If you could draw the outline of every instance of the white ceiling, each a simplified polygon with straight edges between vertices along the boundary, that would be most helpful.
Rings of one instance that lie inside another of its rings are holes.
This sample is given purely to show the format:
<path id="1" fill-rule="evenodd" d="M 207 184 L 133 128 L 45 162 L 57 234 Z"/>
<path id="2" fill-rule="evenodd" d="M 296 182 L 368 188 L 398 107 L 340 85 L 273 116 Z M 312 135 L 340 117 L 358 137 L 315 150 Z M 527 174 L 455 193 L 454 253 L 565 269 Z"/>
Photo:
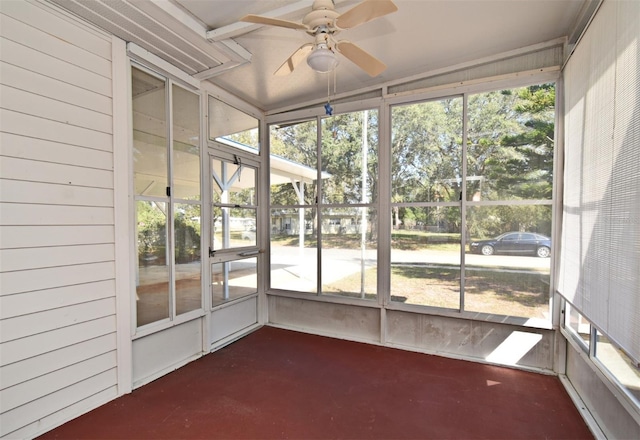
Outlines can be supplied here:
<path id="1" fill-rule="evenodd" d="M 574 30 L 582 8 L 590 0 L 394 0 L 399 10 L 394 13 L 340 33 L 338 39 L 352 41 L 387 64 L 388 68 L 378 77 L 372 78 L 342 57 L 336 73 L 338 94 L 381 84 L 421 73 L 443 68 L 570 35 Z M 325 98 L 327 94 L 327 75 L 314 72 L 304 62 L 289 76 L 274 76 L 273 72 L 302 44 L 312 42 L 312 38 L 303 31 L 271 27 L 260 27 L 232 38 L 251 54 L 251 61 L 209 80 L 243 99 L 266 111 L 270 111 Z M 301 4 L 300 0 L 173 0 L 210 29 L 218 29 L 235 23 L 247 13 L 265 14 L 274 9 Z M 356 5 L 358 1 L 336 0 L 336 10 L 343 12 Z M 299 22 L 309 9 L 279 17 Z"/>

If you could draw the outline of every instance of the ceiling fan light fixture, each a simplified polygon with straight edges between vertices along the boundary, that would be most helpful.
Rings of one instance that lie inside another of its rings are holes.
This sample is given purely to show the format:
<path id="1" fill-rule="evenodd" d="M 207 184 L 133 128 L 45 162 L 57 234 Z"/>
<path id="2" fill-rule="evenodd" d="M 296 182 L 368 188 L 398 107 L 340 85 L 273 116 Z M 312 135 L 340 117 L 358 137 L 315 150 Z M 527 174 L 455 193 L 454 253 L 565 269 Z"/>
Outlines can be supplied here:
<path id="1" fill-rule="evenodd" d="M 320 73 L 326 73 L 331 71 L 337 67 L 338 63 L 338 59 L 333 51 L 325 47 L 318 47 L 309 54 L 307 58 L 307 64 L 314 70 Z"/>

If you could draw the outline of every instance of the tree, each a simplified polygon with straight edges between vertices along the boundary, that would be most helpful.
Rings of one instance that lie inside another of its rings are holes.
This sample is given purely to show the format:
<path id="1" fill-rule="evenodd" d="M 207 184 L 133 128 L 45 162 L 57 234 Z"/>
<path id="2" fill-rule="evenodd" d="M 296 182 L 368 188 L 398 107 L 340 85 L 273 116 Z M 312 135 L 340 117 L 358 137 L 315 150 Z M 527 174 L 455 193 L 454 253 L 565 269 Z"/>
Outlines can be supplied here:
<path id="1" fill-rule="evenodd" d="M 548 199 L 552 198 L 553 168 L 555 101 L 555 84 L 544 84 L 520 89 L 515 110 L 522 118 L 526 118 L 523 124 L 525 128 L 521 133 L 511 136 L 505 136 L 501 141 L 501 146 L 520 152 L 517 156 L 505 164 L 501 175 L 504 180 L 501 185 L 511 185 L 514 196 L 525 199 Z M 520 182 L 513 182 L 509 176 L 521 176 Z"/>
<path id="2" fill-rule="evenodd" d="M 175 254 L 176 264 L 185 263 L 200 259 L 200 231 L 199 214 L 197 219 L 193 216 L 194 212 L 194 205 L 180 205 L 180 209 L 176 212 L 174 220 Z"/>
<path id="3" fill-rule="evenodd" d="M 366 159 L 367 169 L 364 174 L 367 191 L 366 197 L 370 202 L 377 189 L 378 125 L 377 111 L 365 111 L 338 115 L 322 120 L 322 169 L 333 176 L 323 182 L 323 202 L 339 204 L 356 203 L 362 203 L 365 199 L 363 192 L 363 138 L 365 118 L 367 126 Z"/>
<path id="4" fill-rule="evenodd" d="M 506 136 L 520 134 L 522 127 L 515 116 L 514 103 L 516 96 L 511 90 L 472 94 L 469 99 L 468 111 L 469 119 L 467 133 L 467 194 L 483 200 L 493 200 L 504 199 L 499 193 L 502 188 L 497 185 L 497 179 L 501 177 L 500 165 L 514 157 L 514 152 L 502 147 L 501 140 Z M 479 180 L 471 180 L 472 177 Z"/>
<path id="5" fill-rule="evenodd" d="M 478 194 L 482 200 L 550 200 L 552 195 L 553 173 L 555 84 L 545 84 L 510 90 L 490 92 L 471 96 L 469 108 L 468 154 L 468 175 L 481 177 L 476 183 L 469 182 L 467 194 Z M 492 235 L 510 230 L 528 230 L 550 234 L 551 210 L 531 205 L 524 206 L 484 207 L 470 211 L 467 216 L 469 233 L 475 236 Z"/>
<path id="6" fill-rule="evenodd" d="M 391 168 L 391 194 L 393 225 L 426 223 L 445 225 L 448 230 L 459 230 L 461 223 L 459 209 L 441 209 L 437 216 L 427 207 L 400 206 L 407 203 L 456 202 L 460 199 L 464 182 L 469 200 L 487 201 L 532 200 L 550 200 L 552 191 L 553 168 L 555 84 L 544 84 L 535 86 L 469 95 L 467 111 L 468 116 L 467 131 L 463 133 L 463 99 L 459 97 L 392 107 Z M 321 168 L 332 177 L 322 182 L 322 203 L 335 204 L 359 203 L 363 201 L 362 139 L 364 111 L 327 117 L 322 120 Z M 487 206 L 467 212 L 468 231 L 475 236 L 498 232 L 508 226 L 529 229 L 542 224 L 550 224 L 550 209 L 509 207 L 504 209 Z M 316 120 L 271 129 L 271 153 L 313 168 L 317 166 L 317 135 Z M 378 144 L 378 113 L 370 110 L 367 114 L 368 140 L 366 183 L 373 198 L 377 192 L 378 178 L 377 148 Z M 300 204 L 291 183 L 271 186 L 271 204 L 284 206 Z M 305 205 L 315 205 L 316 187 L 316 183 L 305 186 Z M 467 153 L 466 176 L 462 172 L 462 136 L 466 136 Z"/>
<path id="7" fill-rule="evenodd" d="M 438 101 L 415 104 L 397 107 L 392 110 L 392 196 L 397 202 L 401 202 L 447 200 L 455 200 L 457 192 L 453 190 L 452 183 L 461 175 L 462 101 L 459 97 Z"/>
<path id="8" fill-rule="evenodd" d="M 138 257 L 145 266 L 150 260 L 155 264 L 164 264 L 165 259 L 166 239 L 166 214 L 160 209 L 158 205 L 150 201 L 138 201 L 136 205 L 138 252 Z M 161 205 L 166 207 L 166 204 Z"/>

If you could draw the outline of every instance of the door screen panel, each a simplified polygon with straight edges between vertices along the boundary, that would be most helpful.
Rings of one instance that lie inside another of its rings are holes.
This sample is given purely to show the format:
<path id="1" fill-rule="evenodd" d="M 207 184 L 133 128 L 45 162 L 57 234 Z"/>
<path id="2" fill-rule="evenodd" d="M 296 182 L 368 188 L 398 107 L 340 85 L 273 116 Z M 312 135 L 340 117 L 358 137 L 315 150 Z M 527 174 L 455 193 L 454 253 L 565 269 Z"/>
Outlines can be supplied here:
<path id="1" fill-rule="evenodd" d="M 258 277 L 257 272 L 259 251 L 258 247 L 258 207 L 257 203 L 259 164 L 248 159 L 218 151 L 212 154 L 210 163 L 212 208 L 211 246 L 209 262 L 211 266 L 211 302 L 214 307 L 246 296 L 258 294 Z"/>
<path id="2" fill-rule="evenodd" d="M 211 290 L 213 306 L 248 295 L 257 293 L 257 258 L 250 258 L 246 259 L 212 264 L 212 286 Z"/>
<path id="3" fill-rule="evenodd" d="M 212 249 L 216 251 L 257 245 L 257 222 L 256 187 L 257 168 L 243 164 L 239 160 L 231 161 L 212 157 L 211 167 L 212 183 L 212 232 L 213 238 Z"/>

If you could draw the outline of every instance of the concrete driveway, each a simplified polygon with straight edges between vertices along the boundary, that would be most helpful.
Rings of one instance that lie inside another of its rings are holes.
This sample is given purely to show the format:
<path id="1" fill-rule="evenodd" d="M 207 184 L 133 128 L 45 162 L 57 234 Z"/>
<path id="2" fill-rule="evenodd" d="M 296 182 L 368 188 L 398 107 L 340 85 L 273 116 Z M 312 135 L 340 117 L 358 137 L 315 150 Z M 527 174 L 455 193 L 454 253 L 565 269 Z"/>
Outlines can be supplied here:
<path id="1" fill-rule="evenodd" d="M 316 283 L 317 263 L 317 252 L 315 248 L 301 248 L 289 246 L 271 246 L 272 287 L 293 288 L 289 283 L 300 286 L 304 291 L 314 291 Z M 360 272 L 363 258 L 365 267 L 377 267 L 377 250 L 368 250 L 338 249 L 322 249 L 322 262 L 323 284 L 330 283 Z M 468 269 L 476 269 L 523 272 L 535 272 L 548 274 L 550 269 L 550 258 L 544 258 L 524 256 L 500 255 L 487 256 L 465 253 L 465 264 Z M 447 251 L 405 251 L 393 250 L 391 257 L 391 265 L 417 265 L 429 267 L 440 266 L 459 266 L 461 259 L 460 253 Z"/>

